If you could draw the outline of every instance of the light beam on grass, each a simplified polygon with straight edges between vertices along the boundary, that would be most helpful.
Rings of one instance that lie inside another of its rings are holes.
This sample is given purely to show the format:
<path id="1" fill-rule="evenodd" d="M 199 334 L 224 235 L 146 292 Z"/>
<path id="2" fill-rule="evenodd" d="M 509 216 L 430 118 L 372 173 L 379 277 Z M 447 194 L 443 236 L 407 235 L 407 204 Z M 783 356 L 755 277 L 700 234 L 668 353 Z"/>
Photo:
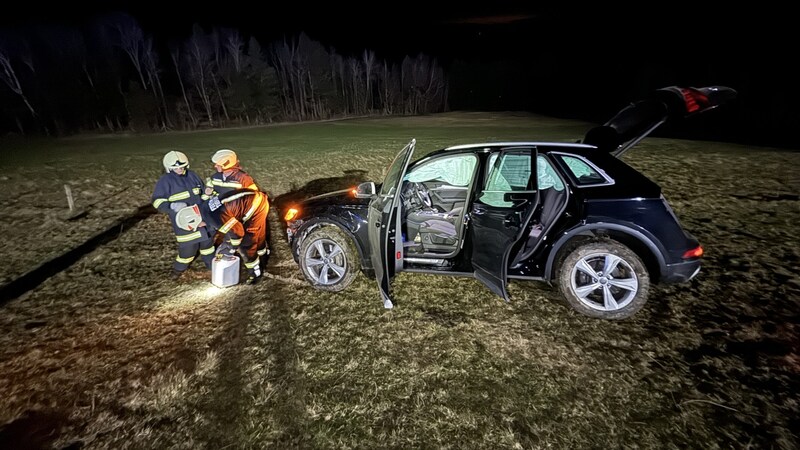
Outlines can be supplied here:
<path id="1" fill-rule="evenodd" d="M 176 295 L 165 297 L 160 305 L 159 310 L 172 310 L 192 308 L 222 298 L 224 293 L 231 289 L 217 287 L 212 284 L 203 283 L 196 285 L 185 285 L 183 291 Z"/>

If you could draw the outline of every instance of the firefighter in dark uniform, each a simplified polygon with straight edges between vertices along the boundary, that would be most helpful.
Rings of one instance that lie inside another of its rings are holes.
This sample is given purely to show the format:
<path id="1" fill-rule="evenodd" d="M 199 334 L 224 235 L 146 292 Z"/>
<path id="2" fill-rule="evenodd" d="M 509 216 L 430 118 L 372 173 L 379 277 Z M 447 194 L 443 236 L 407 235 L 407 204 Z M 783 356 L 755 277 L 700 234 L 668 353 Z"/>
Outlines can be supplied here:
<path id="1" fill-rule="evenodd" d="M 189 161 L 184 153 L 177 151 L 170 151 L 163 157 L 163 165 L 166 171 L 157 182 L 152 197 L 152 204 L 160 212 L 168 215 L 174 231 L 178 245 L 178 255 L 174 261 L 172 275 L 173 279 L 179 278 L 188 268 L 199 252 L 206 267 L 210 269 L 215 253 L 213 239 L 215 230 L 207 228 L 200 230 L 188 231 L 178 227 L 175 220 L 178 211 L 187 206 L 203 203 L 202 197 L 203 181 L 196 173 L 188 169 Z"/>
<path id="2" fill-rule="evenodd" d="M 207 178 L 204 193 L 203 199 L 207 200 L 214 196 L 219 196 L 228 192 L 239 189 L 249 189 L 255 191 L 260 190 L 253 178 L 241 168 L 237 154 L 233 150 L 227 149 L 220 149 L 212 156 L 211 160 L 216 171 L 211 177 Z M 264 245 L 258 249 L 258 254 L 261 258 L 262 266 L 266 266 L 269 256 L 268 240 L 269 238 L 269 224 L 267 220 L 266 225 L 267 238 L 264 241 Z M 217 244 L 221 237 L 217 237 Z"/>
<path id="3" fill-rule="evenodd" d="M 224 241 L 218 250 L 219 254 L 230 254 L 237 253 L 241 256 L 244 267 L 248 270 L 247 284 L 255 283 L 262 273 L 260 265 L 260 256 L 258 250 L 265 247 L 267 218 L 269 211 L 269 201 L 265 193 L 248 189 L 237 189 L 218 196 L 214 196 L 207 202 L 199 206 L 189 206 L 179 211 L 176 222 L 178 226 L 186 230 L 201 230 L 203 226 L 215 229 L 224 235 Z"/>

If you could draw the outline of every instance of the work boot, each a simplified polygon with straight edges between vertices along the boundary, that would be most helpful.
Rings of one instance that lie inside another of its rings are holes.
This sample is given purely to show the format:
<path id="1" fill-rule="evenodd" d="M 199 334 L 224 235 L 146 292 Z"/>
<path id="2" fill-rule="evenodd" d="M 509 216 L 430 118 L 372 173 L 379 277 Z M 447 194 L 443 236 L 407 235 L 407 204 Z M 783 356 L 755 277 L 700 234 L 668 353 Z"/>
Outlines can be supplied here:
<path id="1" fill-rule="evenodd" d="M 257 283 L 261 276 L 262 275 L 260 270 L 259 267 L 255 267 L 254 270 L 249 271 L 248 276 L 248 277 L 245 282 L 247 285 L 251 285 Z"/>
<path id="2" fill-rule="evenodd" d="M 172 280 L 176 280 L 180 279 L 183 273 L 183 271 L 180 271 L 173 269 L 171 273 L 170 277 Z"/>

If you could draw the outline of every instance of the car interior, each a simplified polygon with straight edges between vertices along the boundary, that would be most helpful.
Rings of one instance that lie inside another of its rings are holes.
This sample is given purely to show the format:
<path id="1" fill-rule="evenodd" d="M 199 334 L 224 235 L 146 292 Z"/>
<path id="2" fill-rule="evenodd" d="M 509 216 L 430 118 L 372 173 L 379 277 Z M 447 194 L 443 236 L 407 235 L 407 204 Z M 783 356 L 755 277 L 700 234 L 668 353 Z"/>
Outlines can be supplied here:
<path id="1" fill-rule="evenodd" d="M 403 242 L 406 262 L 438 266 L 449 266 L 448 258 L 456 256 L 460 249 L 466 203 L 478 158 L 473 155 L 465 154 L 436 160 L 415 168 L 407 174 L 403 181 L 401 193 L 402 206 Z M 539 155 L 537 159 L 537 171 L 539 195 L 539 204 L 533 218 L 530 232 L 521 253 L 517 255 L 516 262 L 528 257 L 535 249 L 542 233 L 546 232 L 559 216 L 566 203 L 567 193 L 564 183 L 544 156 Z M 499 169 L 491 177 L 495 182 L 500 178 L 521 178 L 508 184 L 508 191 L 513 191 L 516 184 L 526 185 L 530 177 L 530 170 L 523 174 L 519 167 L 530 167 L 529 162 Z M 491 192 L 485 191 L 481 196 L 481 201 L 497 207 L 509 206 L 496 191 Z M 513 173 L 508 168 L 513 166 Z"/>
<path id="2" fill-rule="evenodd" d="M 422 257 L 428 259 L 415 259 L 416 263 L 445 264 L 444 258 L 453 257 L 458 253 L 465 205 L 477 162 L 477 157 L 470 154 L 462 154 L 437 159 L 414 168 L 405 177 L 401 193 L 403 205 L 402 209 L 404 228 L 403 232 L 405 253 L 409 257 Z"/>

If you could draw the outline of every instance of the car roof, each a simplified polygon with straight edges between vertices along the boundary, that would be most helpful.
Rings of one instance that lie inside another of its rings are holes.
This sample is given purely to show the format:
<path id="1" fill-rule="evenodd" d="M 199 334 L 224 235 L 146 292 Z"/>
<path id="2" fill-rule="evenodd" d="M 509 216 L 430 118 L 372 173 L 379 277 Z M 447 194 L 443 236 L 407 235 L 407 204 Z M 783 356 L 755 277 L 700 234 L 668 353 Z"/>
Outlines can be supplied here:
<path id="1" fill-rule="evenodd" d="M 505 147 L 530 147 L 534 146 L 539 147 L 561 147 L 583 149 L 596 149 L 596 146 L 584 144 L 576 143 L 549 142 L 531 141 L 521 141 L 517 142 L 514 141 L 510 142 L 499 142 L 481 143 L 457 145 L 445 148 L 441 151 L 466 150 L 473 149 Z"/>

